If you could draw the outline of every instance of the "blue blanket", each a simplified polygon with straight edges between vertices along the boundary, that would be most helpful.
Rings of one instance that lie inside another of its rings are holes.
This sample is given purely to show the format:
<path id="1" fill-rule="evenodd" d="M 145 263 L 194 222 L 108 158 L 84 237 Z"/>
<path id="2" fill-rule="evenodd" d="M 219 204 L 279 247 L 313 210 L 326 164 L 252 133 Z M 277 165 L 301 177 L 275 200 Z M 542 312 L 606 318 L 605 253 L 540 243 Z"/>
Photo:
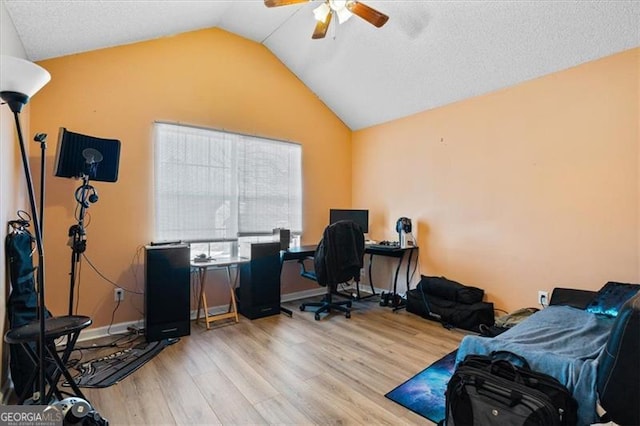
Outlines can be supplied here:
<path id="1" fill-rule="evenodd" d="M 615 318 L 611 318 L 566 306 L 550 306 L 529 317 L 516 326 L 494 338 L 488 338 L 476 336 L 466 336 L 462 341 L 456 357 L 456 366 L 469 354 L 479 354 L 483 355 L 499 350 L 506 350 L 524 357 L 533 370 L 544 373 L 556 378 L 567 387 L 579 404 L 578 411 L 578 424 L 585 425 L 597 422 L 596 405 L 597 398 L 596 385 L 598 359 L 605 346 Z"/>

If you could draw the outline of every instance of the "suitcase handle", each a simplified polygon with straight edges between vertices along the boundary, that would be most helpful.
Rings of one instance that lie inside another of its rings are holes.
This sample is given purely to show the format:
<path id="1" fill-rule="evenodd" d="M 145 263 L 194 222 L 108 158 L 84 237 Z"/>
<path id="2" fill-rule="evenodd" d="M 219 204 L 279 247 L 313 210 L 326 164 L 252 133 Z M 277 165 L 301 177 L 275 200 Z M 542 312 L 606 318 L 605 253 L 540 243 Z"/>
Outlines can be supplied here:
<path id="1" fill-rule="evenodd" d="M 491 352 L 490 356 L 492 360 L 488 370 L 493 374 L 500 375 L 497 373 L 501 370 L 508 369 L 513 375 L 513 381 L 522 384 L 526 384 L 526 377 L 523 377 L 522 372 L 532 371 L 529 365 L 525 358 L 512 352 L 504 350 L 500 350 Z M 513 363 L 509 358 L 514 359 L 522 365 L 519 366 Z"/>
<path id="2" fill-rule="evenodd" d="M 500 350 L 498 351 L 494 351 L 490 353 L 490 357 L 494 360 L 503 360 L 508 361 L 509 358 L 514 358 L 520 362 L 522 368 L 529 370 L 531 369 L 529 364 L 525 358 L 512 352 L 504 350 Z"/>
<path id="3" fill-rule="evenodd" d="M 493 375 L 505 378 L 521 384 L 525 384 L 525 380 L 522 376 L 520 372 L 518 367 L 509 361 L 505 359 L 497 359 L 492 361 L 488 368 L 489 372 Z M 504 372 L 505 367 L 512 372 L 513 378 L 507 376 Z M 502 374 L 497 374 L 502 370 Z"/>

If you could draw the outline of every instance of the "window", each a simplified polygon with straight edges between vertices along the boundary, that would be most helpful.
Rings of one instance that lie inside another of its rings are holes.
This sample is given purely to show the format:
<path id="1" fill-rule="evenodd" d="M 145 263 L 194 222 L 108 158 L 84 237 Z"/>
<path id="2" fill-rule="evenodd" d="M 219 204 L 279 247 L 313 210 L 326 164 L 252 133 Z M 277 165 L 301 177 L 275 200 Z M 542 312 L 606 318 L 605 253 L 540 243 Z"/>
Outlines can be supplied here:
<path id="1" fill-rule="evenodd" d="M 175 240 L 206 243 L 214 242 L 205 252 L 213 246 L 219 251 L 221 242 L 236 241 L 239 236 L 271 235 L 274 227 L 290 228 L 294 233 L 301 233 L 302 199 L 301 148 L 299 144 L 203 128 L 165 123 L 155 123 L 155 234 L 154 241 Z"/>

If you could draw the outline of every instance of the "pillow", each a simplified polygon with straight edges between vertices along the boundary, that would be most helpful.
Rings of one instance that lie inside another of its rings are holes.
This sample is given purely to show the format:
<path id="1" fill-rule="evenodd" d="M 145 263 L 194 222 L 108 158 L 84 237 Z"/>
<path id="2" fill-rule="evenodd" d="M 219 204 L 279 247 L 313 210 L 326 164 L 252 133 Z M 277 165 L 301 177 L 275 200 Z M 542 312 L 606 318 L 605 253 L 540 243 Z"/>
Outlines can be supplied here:
<path id="1" fill-rule="evenodd" d="M 549 305 L 565 305 L 584 310 L 595 297 L 598 293 L 595 291 L 557 287 L 553 289 Z"/>
<path id="2" fill-rule="evenodd" d="M 586 308 L 586 311 L 596 314 L 606 315 L 612 317 L 616 317 L 620 309 L 625 302 L 636 294 L 640 289 L 640 284 L 631 284 L 612 282 L 608 282 L 601 288 L 593 299 Z"/>

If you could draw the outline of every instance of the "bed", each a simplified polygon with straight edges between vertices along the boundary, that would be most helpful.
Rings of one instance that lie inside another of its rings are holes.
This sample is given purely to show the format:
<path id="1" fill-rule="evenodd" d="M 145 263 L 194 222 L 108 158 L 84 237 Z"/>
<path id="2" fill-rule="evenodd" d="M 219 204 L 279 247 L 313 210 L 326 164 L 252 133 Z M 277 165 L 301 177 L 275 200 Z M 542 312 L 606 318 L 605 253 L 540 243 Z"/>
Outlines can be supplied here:
<path id="1" fill-rule="evenodd" d="M 462 341 L 457 353 L 456 364 L 460 362 L 469 354 L 488 354 L 494 351 L 505 350 L 523 356 L 534 370 L 553 376 L 567 387 L 578 403 L 578 424 L 586 425 L 610 419 L 619 424 L 640 424 L 640 325 L 640 295 L 637 291 L 640 286 L 633 284 L 608 283 L 597 293 L 565 289 L 555 289 L 549 306 L 537 312 L 503 333 L 493 338 L 477 336 L 466 336 Z M 612 284 L 625 286 L 630 291 L 624 300 L 617 298 L 614 309 L 609 306 L 602 307 L 604 289 L 612 289 Z M 606 410 L 609 417 L 603 418 L 597 412 L 598 404 Z"/>

